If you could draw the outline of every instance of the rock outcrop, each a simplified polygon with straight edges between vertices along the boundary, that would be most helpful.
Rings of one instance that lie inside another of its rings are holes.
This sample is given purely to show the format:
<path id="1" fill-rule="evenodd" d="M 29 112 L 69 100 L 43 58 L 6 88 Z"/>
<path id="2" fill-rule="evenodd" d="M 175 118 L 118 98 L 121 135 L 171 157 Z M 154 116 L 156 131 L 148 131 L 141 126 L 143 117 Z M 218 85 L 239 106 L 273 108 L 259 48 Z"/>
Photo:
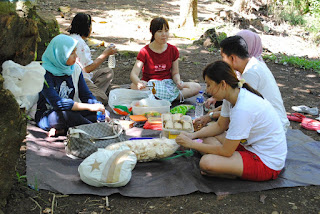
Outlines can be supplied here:
<path id="1" fill-rule="evenodd" d="M 10 91 L 3 88 L 3 84 L 4 80 L 2 76 L 2 63 L 7 60 L 11 60 L 22 65 L 26 65 L 35 59 L 40 60 L 43 53 L 47 45 L 53 37 L 59 34 L 59 27 L 55 17 L 47 14 L 41 15 L 37 14 L 35 7 L 29 8 L 28 13 L 21 16 L 15 12 L 15 6 L 8 2 L 0 2 L 0 89 L 0 213 L 4 213 L 1 210 L 6 204 L 6 200 L 9 194 L 16 175 L 16 168 L 17 161 L 20 155 L 20 147 L 26 135 L 26 117 L 23 109 L 20 108 L 13 95 Z"/>

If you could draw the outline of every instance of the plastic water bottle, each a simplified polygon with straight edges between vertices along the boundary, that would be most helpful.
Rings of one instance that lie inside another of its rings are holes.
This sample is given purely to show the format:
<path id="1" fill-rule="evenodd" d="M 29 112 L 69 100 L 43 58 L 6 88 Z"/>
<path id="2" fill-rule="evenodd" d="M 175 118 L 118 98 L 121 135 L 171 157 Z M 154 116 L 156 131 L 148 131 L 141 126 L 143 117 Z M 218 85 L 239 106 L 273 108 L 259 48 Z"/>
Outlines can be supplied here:
<path id="1" fill-rule="evenodd" d="M 195 115 L 195 118 L 198 118 L 203 116 L 204 109 L 203 108 L 204 102 L 203 91 L 199 91 L 199 93 L 196 99 Z"/>
<path id="2" fill-rule="evenodd" d="M 97 120 L 98 124 L 100 122 L 105 122 L 105 113 L 104 115 L 102 111 L 98 111 L 97 114 Z"/>
<path id="3" fill-rule="evenodd" d="M 116 64 L 116 62 L 115 55 L 109 55 L 108 60 L 108 67 L 111 68 L 115 68 Z M 109 48 L 110 46 L 110 48 L 114 46 L 114 44 L 110 44 Z"/>

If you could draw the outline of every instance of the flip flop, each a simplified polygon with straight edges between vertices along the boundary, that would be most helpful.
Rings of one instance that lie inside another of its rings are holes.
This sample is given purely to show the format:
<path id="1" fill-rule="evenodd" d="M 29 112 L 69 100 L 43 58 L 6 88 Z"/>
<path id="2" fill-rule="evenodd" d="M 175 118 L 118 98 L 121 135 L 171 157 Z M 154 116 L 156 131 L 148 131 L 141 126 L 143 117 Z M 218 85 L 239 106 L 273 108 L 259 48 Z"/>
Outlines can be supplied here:
<path id="1" fill-rule="evenodd" d="M 301 113 L 307 113 L 313 115 L 318 115 L 318 111 L 319 112 L 317 107 L 311 108 L 307 106 L 303 105 L 299 106 L 292 106 L 291 108 L 295 111 Z"/>
<path id="2" fill-rule="evenodd" d="M 302 122 L 302 119 L 305 118 L 306 118 L 303 114 L 297 113 L 292 113 L 288 115 L 287 114 L 287 118 L 291 121 Z"/>
<path id="3" fill-rule="evenodd" d="M 320 121 L 315 120 L 310 118 L 303 118 L 301 123 L 301 127 L 302 127 L 308 130 L 313 130 L 318 132 L 319 134 L 320 126 Z"/>

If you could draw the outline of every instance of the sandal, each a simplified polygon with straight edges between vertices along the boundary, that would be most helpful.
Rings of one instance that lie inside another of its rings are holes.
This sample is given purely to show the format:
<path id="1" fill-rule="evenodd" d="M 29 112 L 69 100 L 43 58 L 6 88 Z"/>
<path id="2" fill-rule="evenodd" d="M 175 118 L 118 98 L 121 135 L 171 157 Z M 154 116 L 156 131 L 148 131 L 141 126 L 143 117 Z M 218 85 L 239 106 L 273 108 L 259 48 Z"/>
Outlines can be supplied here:
<path id="1" fill-rule="evenodd" d="M 297 113 L 292 113 L 288 115 L 287 114 L 287 118 L 291 121 L 302 122 L 302 119 L 305 118 L 306 118 L 303 114 Z"/>
<path id="2" fill-rule="evenodd" d="M 304 129 L 316 131 L 319 133 L 320 127 L 320 121 L 315 120 L 310 118 L 303 118 L 301 123 L 301 127 L 306 128 Z"/>
<path id="3" fill-rule="evenodd" d="M 313 115 L 318 115 L 318 109 L 317 107 L 311 108 L 307 106 L 303 105 L 299 106 L 292 106 L 291 108 L 295 111 L 301 113 L 305 113 Z"/>

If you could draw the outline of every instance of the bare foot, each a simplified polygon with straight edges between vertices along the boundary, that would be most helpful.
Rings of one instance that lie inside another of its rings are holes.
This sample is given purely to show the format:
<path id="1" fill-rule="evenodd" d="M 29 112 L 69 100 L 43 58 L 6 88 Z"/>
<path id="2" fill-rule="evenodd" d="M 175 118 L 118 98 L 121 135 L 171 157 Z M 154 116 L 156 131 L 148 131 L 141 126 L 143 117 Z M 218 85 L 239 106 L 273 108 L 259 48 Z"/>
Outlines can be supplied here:
<path id="1" fill-rule="evenodd" d="M 59 129 L 51 128 L 48 133 L 48 137 L 57 137 L 62 135 L 66 135 L 66 133 L 64 129 Z"/>
<path id="2" fill-rule="evenodd" d="M 55 137 L 56 135 L 56 131 L 57 131 L 55 128 L 51 128 L 48 133 L 48 137 Z"/>

